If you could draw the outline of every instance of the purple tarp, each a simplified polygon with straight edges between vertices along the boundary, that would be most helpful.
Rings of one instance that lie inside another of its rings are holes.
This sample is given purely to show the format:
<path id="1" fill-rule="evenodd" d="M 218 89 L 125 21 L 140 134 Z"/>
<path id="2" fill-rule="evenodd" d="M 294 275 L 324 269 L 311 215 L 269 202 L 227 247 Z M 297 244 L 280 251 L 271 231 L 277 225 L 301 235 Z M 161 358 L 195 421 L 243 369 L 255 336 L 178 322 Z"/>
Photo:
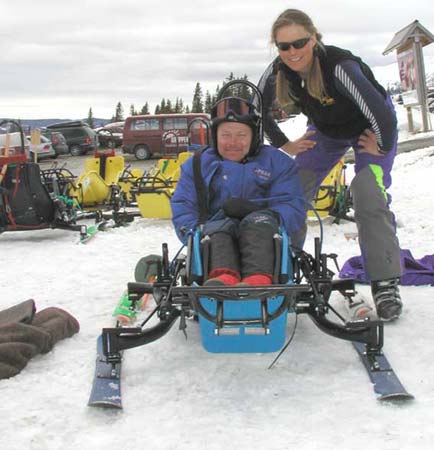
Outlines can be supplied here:
<path id="1" fill-rule="evenodd" d="M 434 285 L 434 255 L 427 255 L 420 259 L 416 260 L 408 249 L 401 249 L 401 265 L 403 273 L 400 279 L 400 285 Z M 339 273 L 339 278 L 352 278 L 361 283 L 369 283 L 366 277 L 361 256 L 356 256 L 347 260 Z"/>

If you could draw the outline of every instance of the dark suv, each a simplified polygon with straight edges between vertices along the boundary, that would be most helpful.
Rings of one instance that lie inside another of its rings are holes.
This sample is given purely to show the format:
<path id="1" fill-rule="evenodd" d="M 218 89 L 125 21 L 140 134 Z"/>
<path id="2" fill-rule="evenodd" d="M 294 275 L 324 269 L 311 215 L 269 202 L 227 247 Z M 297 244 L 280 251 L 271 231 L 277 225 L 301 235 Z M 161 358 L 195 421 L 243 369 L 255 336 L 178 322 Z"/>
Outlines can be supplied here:
<path id="1" fill-rule="evenodd" d="M 68 145 L 69 151 L 72 156 L 78 156 L 84 154 L 97 148 L 97 138 L 96 134 L 86 123 L 79 121 L 70 121 L 61 123 L 53 124 L 46 127 L 48 131 L 57 131 L 62 133 L 65 138 Z"/>

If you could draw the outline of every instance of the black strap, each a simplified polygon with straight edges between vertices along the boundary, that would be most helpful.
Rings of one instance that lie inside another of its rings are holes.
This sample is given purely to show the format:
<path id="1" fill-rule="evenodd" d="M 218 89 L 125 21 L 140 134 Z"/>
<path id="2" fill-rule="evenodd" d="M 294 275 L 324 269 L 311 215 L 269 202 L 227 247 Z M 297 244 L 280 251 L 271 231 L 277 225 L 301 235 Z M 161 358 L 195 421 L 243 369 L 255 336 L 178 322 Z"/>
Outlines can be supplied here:
<path id="1" fill-rule="evenodd" d="M 207 220 L 209 215 L 208 206 L 207 190 L 202 176 L 201 167 L 201 158 L 202 152 L 206 150 L 208 146 L 203 149 L 195 152 L 193 158 L 193 169 L 194 181 L 196 189 L 198 202 L 199 216 L 199 225 L 203 225 Z"/>

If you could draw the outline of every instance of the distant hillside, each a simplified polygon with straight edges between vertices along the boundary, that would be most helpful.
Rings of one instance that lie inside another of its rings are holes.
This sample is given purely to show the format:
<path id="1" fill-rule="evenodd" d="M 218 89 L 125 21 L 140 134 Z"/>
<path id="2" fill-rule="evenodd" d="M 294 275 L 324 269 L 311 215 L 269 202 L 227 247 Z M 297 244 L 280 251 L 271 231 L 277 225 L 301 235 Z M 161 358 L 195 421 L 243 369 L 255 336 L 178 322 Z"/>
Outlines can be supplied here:
<path id="1" fill-rule="evenodd" d="M 42 128 L 52 124 L 58 123 L 67 121 L 72 119 L 60 119 L 20 119 L 19 121 L 23 127 L 27 130 L 38 128 Z M 95 128 L 103 126 L 111 121 L 107 119 L 94 118 L 94 124 Z M 87 119 L 80 119 L 85 122 Z M 0 120 L 5 120 L 3 119 L 0 118 Z"/>

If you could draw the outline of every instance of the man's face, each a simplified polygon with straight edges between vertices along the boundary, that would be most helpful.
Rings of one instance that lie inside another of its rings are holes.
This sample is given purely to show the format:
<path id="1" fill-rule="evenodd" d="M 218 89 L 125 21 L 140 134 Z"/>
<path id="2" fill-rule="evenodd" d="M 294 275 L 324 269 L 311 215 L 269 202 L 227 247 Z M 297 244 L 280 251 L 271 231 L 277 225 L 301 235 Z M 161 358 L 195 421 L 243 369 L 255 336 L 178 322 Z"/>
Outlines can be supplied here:
<path id="1" fill-rule="evenodd" d="M 246 124 L 235 122 L 223 122 L 218 126 L 217 133 L 218 152 L 222 158 L 236 162 L 242 161 L 249 151 L 253 135 L 251 128 Z"/>

